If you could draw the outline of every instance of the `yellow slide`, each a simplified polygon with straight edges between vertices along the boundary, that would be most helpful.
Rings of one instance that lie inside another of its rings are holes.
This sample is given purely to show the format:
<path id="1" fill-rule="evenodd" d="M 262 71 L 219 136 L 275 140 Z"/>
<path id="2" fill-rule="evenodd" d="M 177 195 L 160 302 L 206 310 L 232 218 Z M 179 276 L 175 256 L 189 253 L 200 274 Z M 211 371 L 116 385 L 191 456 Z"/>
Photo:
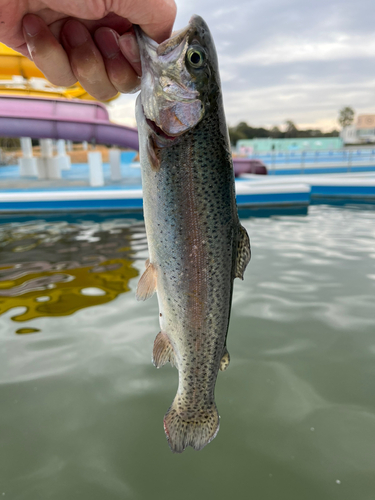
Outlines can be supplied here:
<path id="1" fill-rule="evenodd" d="M 75 98 L 89 100 L 97 100 L 86 92 L 78 82 L 74 85 L 70 87 L 57 87 L 49 83 L 45 78 L 42 72 L 37 68 L 35 64 L 26 57 L 1 43 L 0 44 L 0 95 L 25 95 L 41 97 L 49 97 L 53 98 L 60 97 L 70 99 Z M 38 78 L 44 79 L 43 85 L 35 85 L 31 79 Z M 18 76 L 24 79 L 13 79 Z M 118 94 L 110 100 L 117 98 Z"/>

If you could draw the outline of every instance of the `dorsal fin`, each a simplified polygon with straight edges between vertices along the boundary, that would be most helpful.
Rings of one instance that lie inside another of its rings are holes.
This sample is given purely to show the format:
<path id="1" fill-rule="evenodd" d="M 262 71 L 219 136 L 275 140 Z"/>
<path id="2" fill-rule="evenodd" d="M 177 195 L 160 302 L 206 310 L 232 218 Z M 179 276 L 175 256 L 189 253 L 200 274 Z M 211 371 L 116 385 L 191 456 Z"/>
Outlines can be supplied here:
<path id="1" fill-rule="evenodd" d="M 154 266 L 150 263 L 146 264 L 146 268 L 139 281 L 136 292 L 136 296 L 137 300 L 146 300 L 153 295 L 156 290 L 157 279 L 156 270 Z"/>
<path id="2" fill-rule="evenodd" d="M 245 228 L 241 224 L 239 227 L 239 232 L 237 252 L 236 268 L 235 273 L 235 277 L 238 277 L 243 280 L 243 276 L 246 268 L 249 262 L 251 257 L 251 253 L 250 242 L 248 234 Z"/>
<path id="3" fill-rule="evenodd" d="M 153 363 L 158 369 L 169 361 L 172 366 L 176 366 L 174 350 L 167 335 L 163 332 L 159 332 L 155 339 L 154 343 L 153 354 Z"/>

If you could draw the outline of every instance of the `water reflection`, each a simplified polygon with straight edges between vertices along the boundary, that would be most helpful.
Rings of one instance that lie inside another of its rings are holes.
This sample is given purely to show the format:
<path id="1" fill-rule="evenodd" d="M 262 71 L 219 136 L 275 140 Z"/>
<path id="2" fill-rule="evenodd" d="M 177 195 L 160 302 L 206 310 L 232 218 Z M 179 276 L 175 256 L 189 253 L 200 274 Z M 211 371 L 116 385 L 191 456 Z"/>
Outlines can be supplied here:
<path id="1" fill-rule="evenodd" d="M 138 271 L 133 267 L 134 253 L 146 245 L 146 241 L 143 223 L 124 219 L 112 219 L 99 222 L 89 221 L 53 221 L 37 220 L 20 223 L 11 222 L 0 226 L 0 315 L 16 307 L 23 307 L 11 318 L 15 321 L 22 322 L 45 316 L 63 316 L 70 315 L 83 308 L 104 304 L 113 300 L 120 294 L 129 291 L 128 281 L 138 275 Z M 17 328 L 16 333 L 21 334 L 39 332 L 36 328 Z"/>
<path id="2" fill-rule="evenodd" d="M 0 297 L 0 301 L 17 301 L 21 306 L 0 315 L 0 430 L 2 438 L 0 458 L 1 482 L 0 497 L 31 500 L 62 499 L 90 500 L 149 499 L 156 495 L 164 500 L 189 500 L 194 497 L 241 498 L 249 496 L 262 500 L 373 500 L 375 488 L 374 406 L 375 358 L 375 209 L 312 206 L 308 217 L 292 216 L 241 220 L 251 236 L 253 255 L 244 281 L 236 280 L 228 342 L 232 365 L 218 377 L 217 402 L 222 418 L 219 436 L 199 454 L 190 448 L 180 458 L 170 453 L 161 421 L 178 381 L 171 365 L 156 371 L 150 361 L 153 342 L 158 330 L 158 304 L 155 296 L 145 303 L 137 302 L 133 292 L 118 295 L 116 300 L 96 307 L 87 307 L 70 316 L 37 318 L 31 322 L 14 322 L 9 317 L 25 315 L 24 298 L 34 295 L 37 307 L 55 307 L 51 298 L 53 291 L 75 287 L 77 279 L 52 283 L 53 288 Z M 11 289 L 33 279 L 59 275 L 72 276 L 79 268 L 68 269 L 67 263 L 91 269 L 86 275 L 109 276 L 112 285 L 122 268 L 104 267 L 120 263 L 114 259 L 123 258 L 141 272 L 147 255 L 143 225 L 129 225 L 118 215 L 93 214 L 78 222 L 71 214 L 48 216 L 48 231 L 39 225 L 31 239 L 31 222 L 0 219 L 0 227 L 13 235 L 12 243 L 3 231 L 0 240 L 1 291 Z M 108 292 L 101 284 L 83 282 L 78 297 L 87 301 L 106 299 Z M 18 249 L 59 236 L 61 238 L 48 247 L 41 242 L 32 250 Z M 15 268 L 18 263 L 29 263 L 29 268 Z M 29 334 L 32 327 L 42 331 L 35 335 Z M 99 248 L 107 243 L 117 243 L 114 247 Z M 7 280 L 17 282 L 12 286 L 3 286 Z"/>

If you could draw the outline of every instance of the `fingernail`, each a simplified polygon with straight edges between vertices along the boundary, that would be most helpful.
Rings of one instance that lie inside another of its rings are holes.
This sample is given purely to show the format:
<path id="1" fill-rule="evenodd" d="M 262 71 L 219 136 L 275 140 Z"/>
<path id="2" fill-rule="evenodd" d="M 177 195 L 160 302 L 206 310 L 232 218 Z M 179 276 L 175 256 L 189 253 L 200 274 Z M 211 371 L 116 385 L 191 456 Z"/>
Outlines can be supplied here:
<path id="1" fill-rule="evenodd" d="M 129 62 L 134 63 L 140 62 L 140 54 L 138 45 L 134 33 L 126 33 L 120 37 L 118 42 L 122 52 L 129 61 Z"/>
<path id="2" fill-rule="evenodd" d="M 117 37 L 115 33 L 110 29 L 100 29 L 95 32 L 95 40 L 99 48 L 103 55 L 107 58 L 113 58 L 120 53 L 120 49 L 117 41 Z"/>
<path id="3" fill-rule="evenodd" d="M 86 28 L 79 22 L 73 20 L 67 22 L 64 26 L 63 30 L 64 36 L 71 48 L 76 48 L 84 44 L 88 40 L 88 36 Z"/>
<path id="4" fill-rule="evenodd" d="M 42 26 L 40 21 L 38 17 L 36 16 L 28 15 L 23 18 L 23 27 L 28 36 L 32 37 L 37 35 L 40 31 Z"/>
<path id="5" fill-rule="evenodd" d="M 142 78 L 138 77 L 137 85 L 131 90 L 128 92 L 126 93 L 130 94 L 134 94 L 138 92 L 140 89 L 141 91 L 141 79 Z"/>

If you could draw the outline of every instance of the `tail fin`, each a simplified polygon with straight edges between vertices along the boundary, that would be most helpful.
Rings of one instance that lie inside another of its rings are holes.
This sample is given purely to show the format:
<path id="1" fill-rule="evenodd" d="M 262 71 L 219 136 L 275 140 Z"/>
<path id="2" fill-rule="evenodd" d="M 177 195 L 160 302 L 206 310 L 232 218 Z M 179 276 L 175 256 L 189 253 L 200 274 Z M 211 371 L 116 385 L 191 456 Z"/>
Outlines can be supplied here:
<path id="1" fill-rule="evenodd" d="M 164 428 L 168 441 L 169 445 L 173 453 L 182 453 L 186 447 L 191 446 L 196 450 L 200 450 L 213 440 L 216 436 L 219 430 L 219 416 L 218 411 L 214 402 L 209 406 L 201 410 L 197 410 L 196 414 L 183 415 L 184 411 L 179 413 L 175 400 L 164 417 Z"/>

